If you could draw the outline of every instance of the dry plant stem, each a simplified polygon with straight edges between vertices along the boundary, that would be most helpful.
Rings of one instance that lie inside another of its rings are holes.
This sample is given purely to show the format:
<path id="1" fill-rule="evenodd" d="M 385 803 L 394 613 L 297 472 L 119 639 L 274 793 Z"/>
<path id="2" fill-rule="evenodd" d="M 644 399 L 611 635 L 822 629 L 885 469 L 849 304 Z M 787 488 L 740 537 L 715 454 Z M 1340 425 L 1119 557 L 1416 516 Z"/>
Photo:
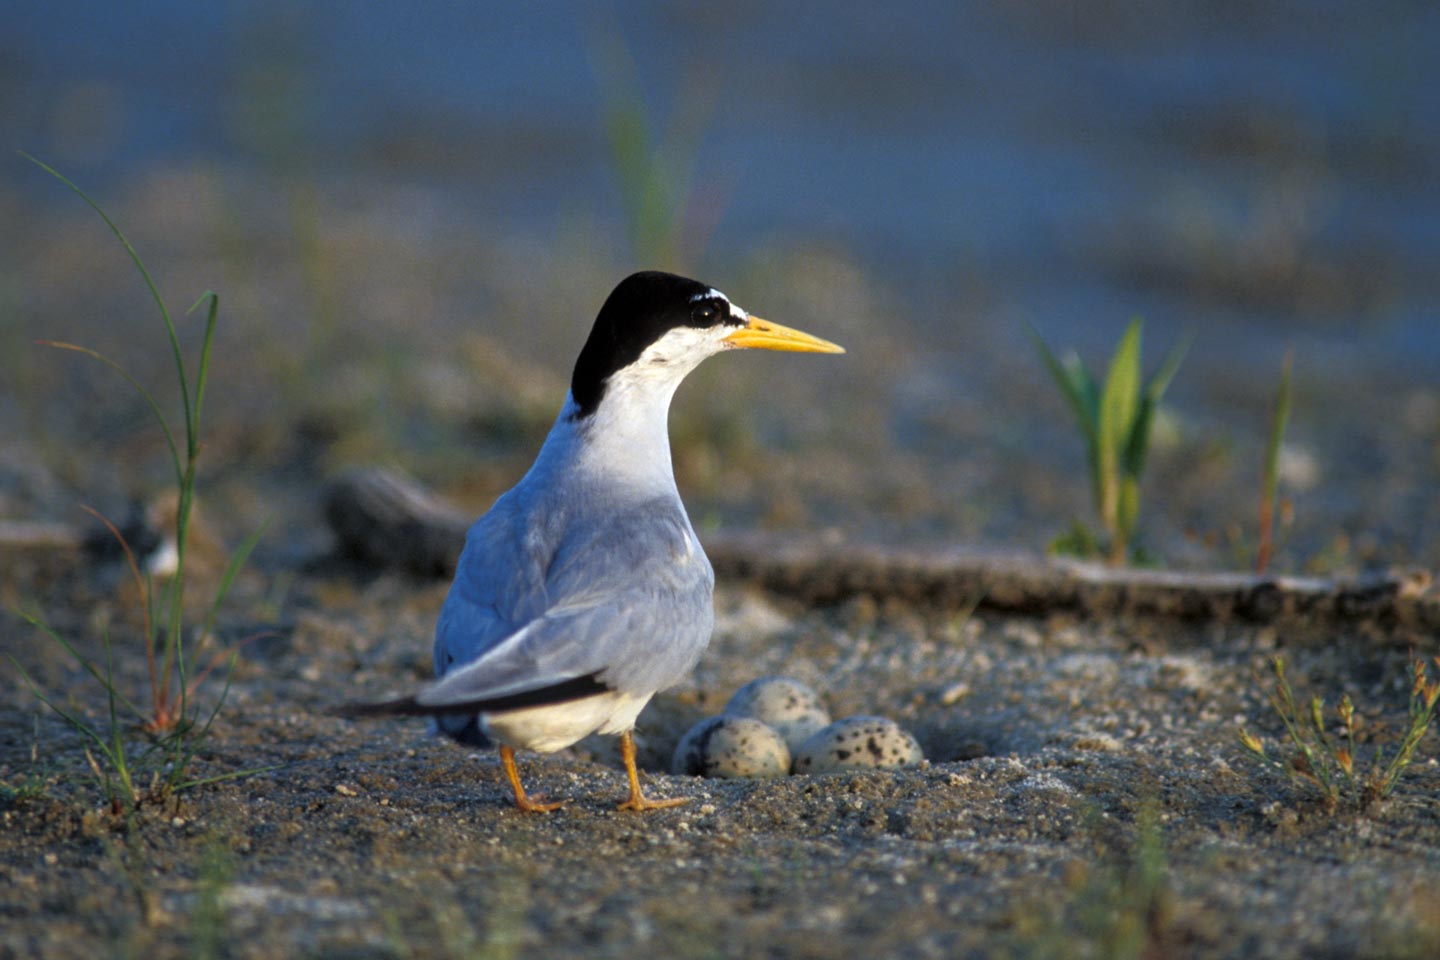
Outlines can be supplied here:
<path id="1" fill-rule="evenodd" d="M 128 542 L 111 520 L 89 505 L 82 505 L 82 509 L 101 522 L 120 545 L 140 597 L 143 601 L 143 625 L 147 663 L 152 694 L 152 723 L 157 723 L 164 709 L 160 682 L 157 672 L 152 616 L 150 584 L 142 575 L 138 563 Z"/>

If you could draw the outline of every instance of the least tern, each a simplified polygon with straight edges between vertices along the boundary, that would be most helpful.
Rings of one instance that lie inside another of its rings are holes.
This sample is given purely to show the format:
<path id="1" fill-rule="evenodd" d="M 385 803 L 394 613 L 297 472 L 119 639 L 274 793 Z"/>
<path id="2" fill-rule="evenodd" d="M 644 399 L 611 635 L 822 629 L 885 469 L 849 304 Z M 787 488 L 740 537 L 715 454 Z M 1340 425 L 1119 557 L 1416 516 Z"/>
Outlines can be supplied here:
<path id="1" fill-rule="evenodd" d="M 837 344 L 749 315 L 716 289 L 693 280 L 661 272 L 640 272 L 623 279 L 605 301 L 574 367 L 569 394 L 530 471 L 471 527 L 437 625 L 434 646 L 435 680 L 407 698 L 354 708 L 356 713 L 430 715 L 439 731 L 465 744 L 496 742 L 518 808 L 544 812 L 561 806 L 527 797 L 515 761 L 515 749 L 556 752 L 593 733 L 620 736 L 630 795 L 619 809 L 639 811 L 679 805 L 684 799 L 651 800 L 641 792 L 632 732 L 638 715 L 655 693 L 679 682 L 692 670 L 712 636 L 714 575 L 678 495 L 666 426 L 671 399 L 682 380 L 706 358 L 734 347 L 843 354 Z"/>

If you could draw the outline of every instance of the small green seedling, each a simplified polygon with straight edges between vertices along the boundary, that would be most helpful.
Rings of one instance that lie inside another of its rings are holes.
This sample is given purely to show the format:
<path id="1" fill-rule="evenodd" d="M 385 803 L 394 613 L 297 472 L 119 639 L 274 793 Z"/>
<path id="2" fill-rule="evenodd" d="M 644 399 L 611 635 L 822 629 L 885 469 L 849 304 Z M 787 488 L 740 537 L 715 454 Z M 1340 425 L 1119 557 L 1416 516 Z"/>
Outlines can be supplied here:
<path id="1" fill-rule="evenodd" d="M 696 72 L 680 84 L 676 104 L 662 131 L 653 123 L 639 88 L 634 57 L 619 34 L 598 35 L 593 46 L 603 99 L 603 118 L 611 167 L 617 180 L 634 262 L 684 272 L 697 259 L 721 206 L 718 196 L 706 196 L 709 216 L 698 216 L 694 176 L 702 143 L 714 112 L 717 89 L 710 74 Z"/>
<path id="2" fill-rule="evenodd" d="M 1104 554 L 1110 564 L 1121 565 L 1129 556 L 1140 508 L 1139 486 L 1147 458 L 1156 411 L 1187 350 L 1188 341 L 1174 348 L 1148 382 L 1141 383 L 1141 319 L 1132 319 L 1113 354 L 1103 384 L 1098 383 L 1073 351 L 1058 359 L 1032 326 L 1030 333 L 1037 350 L 1075 417 L 1085 443 L 1095 506 L 1108 542 L 1103 544 L 1081 524 L 1051 546 L 1058 551 L 1086 555 Z"/>
<path id="3" fill-rule="evenodd" d="M 1411 690 L 1406 731 L 1389 762 L 1378 748 L 1370 771 L 1357 773 L 1355 738 L 1356 722 L 1354 705 L 1348 695 L 1343 696 L 1335 711 L 1335 729 L 1327 728 L 1323 699 L 1315 695 L 1302 710 L 1286 677 L 1284 658 L 1276 655 L 1270 665 L 1275 679 L 1266 696 L 1284 726 L 1290 749 L 1287 754 L 1272 755 L 1255 735 L 1242 726 L 1238 737 L 1249 755 L 1264 765 L 1319 791 L 1322 804 L 1332 814 L 1348 801 L 1364 812 L 1390 796 L 1429 728 L 1440 696 L 1440 682 L 1428 679 L 1426 662 L 1418 659 L 1410 663 Z M 1440 669 L 1440 656 L 1434 662 Z"/>
<path id="4" fill-rule="evenodd" d="M 174 321 L 147 268 L 132 245 L 103 209 L 74 183 L 49 166 L 27 154 L 21 154 L 67 186 L 98 213 L 137 269 L 162 317 L 179 380 L 185 427 L 183 450 L 153 394 L 114 360 L 93 350 L 73 344 L 43 341 L 47 345 L 84 354 L 109 366 L 137 390 L 148 405 L 167 442 L 177 486 L 175 571 L 157 599 L 154 586 L 113 524 L 92 510 L 119 541 L 144 603 L 144 638 L 151 690 L 149 709 L 142 708 L 117 690 L 109 634 L 104 635 L 105 663 L 95 664 L 72 643 L 33 614 L 21 612 L 19 616 L 68 653 L 104 688 L 107 698 L 109 728 L 103 731 L 87 721 L 83 714 L 42 691 L 17 659 L 10 658 L 38 698 L 80 733 L 99 751 L 103 763 L 86 747 L 90 763 L 115 809 L 203 782 L 190 779 L 186 771 L 224 703 L 229 684 L 207 716 L 192 700 L 197 683 L 224 658 L 234 665 L 235 650 L 226 657 L 212 656 L 209 666 L 197 668 L 200 652 L 212 633 L 220 605 L 263 531 L 263 527 L 245 540 L 229 559 L 201 630 L 187 638 L 184 616 L 188 544 L 201 442 L 199 428 L 218 316 L 219 297 L 207 291 L 190 310 L 206 305 L 205 326 L 197 368 L 187 368 Z M 150 748 L 133 758 L 128 752 L 122 713 L 131 715 L 154 740 Z M 147 768 L 152 775 L 147 786 L 141 775 Z M 156 624 L 157 612 L 166 621 L 163 629 Z"/>
<path id="5" fill-rule="evenodd" d="M 1268 439 L 1260 472 L 1257 533 L 1252 542 L 1243 523 L 1235 522 L 1226 527 L 1225 536 L 1231 560 L 1238 567 L 1250 566 L 1257 575 L 1264 575 L 1270 567 L 1275 551 L 1294 519 L 1292 503 L 1280 495 L 1280 460 L 1291 411 L 1294 348 L 1287 351 L 1282 362 L 1280 376 L 1271 410 Z"/>
<path id="6" fill-rule="evenodd" d="M 1075 861 L 1066 865 L 1061 889 L 1047 888 L 1039 895 L 1044 901 L 1026 905 L 1016 916 L 1012 949 L 1000 954 L 1029 957 L 1095 957 L 1119 960 L 1164 956 L 1174 953 L 1176 900 L 1160 807 L 1155 800 L 1144 800 L 1135 814 L 1134 824 L 1118 842 L 1098 844 L 1103 855 L 1091 861 Z"/>
<path id="7" fill-rule="evenodd" d="M 1278 500 L 1280 455 L 1290 415 L 1292 374 L 1294 352 L 1292 348 L 1285 355 L 1272 416 L 1271 427 L 1262 476 L 1262 486 L 1259 517 L 1259 530 L 1255 562 L 1255 572 L 1262 575 L 1266 572 L 1274 550 L 1274 537 Z"/>

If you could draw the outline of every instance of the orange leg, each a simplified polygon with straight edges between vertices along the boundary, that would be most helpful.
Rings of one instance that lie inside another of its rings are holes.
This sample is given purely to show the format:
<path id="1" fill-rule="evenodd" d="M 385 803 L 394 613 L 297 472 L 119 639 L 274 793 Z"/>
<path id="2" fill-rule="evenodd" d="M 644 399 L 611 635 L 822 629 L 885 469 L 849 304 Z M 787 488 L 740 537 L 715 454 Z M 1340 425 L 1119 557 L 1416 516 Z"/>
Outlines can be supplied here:
<path id="1" fill-rule="evenodd" d="M 621 735 L 621 750 L 630 785 L 630 794 L 628 800 L 619 806 L 619 810 L 642 811 L 674 807 L 687 803 L 689 798 L 680 798 L 664 800 L 650 800 L 643 795 L 636 765 L 636 753 L 632 731 L 628 730 Z"/>
<path id="2" fill-rule="evenodd" d="M 552 803 L 539 803 L 528 798 L 520 780 L 513 749 L 507 745 L 501 744 L 499 750 L 501 761 L 507 776 L 513 788 L 516 806 L 522 810 L 530 812 L 550 812 L 562 806 L 564 801 Z"/>

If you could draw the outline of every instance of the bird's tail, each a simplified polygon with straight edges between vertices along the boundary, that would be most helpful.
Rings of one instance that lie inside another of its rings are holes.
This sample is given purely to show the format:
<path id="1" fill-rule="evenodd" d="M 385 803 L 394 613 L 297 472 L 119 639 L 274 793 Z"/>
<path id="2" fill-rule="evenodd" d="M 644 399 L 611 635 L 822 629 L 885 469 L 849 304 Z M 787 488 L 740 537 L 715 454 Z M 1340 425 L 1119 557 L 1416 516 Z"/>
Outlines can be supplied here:
<path id="1" fill-rule="evenodd" d="M 339 717 L 356 718 L 390 716 L 429 716 L 439 712 L 435 708 L 421 705 L 414 695 L 377 702 L 350 702 L 330 707 L 325 712 L 330 715 Z"/>

